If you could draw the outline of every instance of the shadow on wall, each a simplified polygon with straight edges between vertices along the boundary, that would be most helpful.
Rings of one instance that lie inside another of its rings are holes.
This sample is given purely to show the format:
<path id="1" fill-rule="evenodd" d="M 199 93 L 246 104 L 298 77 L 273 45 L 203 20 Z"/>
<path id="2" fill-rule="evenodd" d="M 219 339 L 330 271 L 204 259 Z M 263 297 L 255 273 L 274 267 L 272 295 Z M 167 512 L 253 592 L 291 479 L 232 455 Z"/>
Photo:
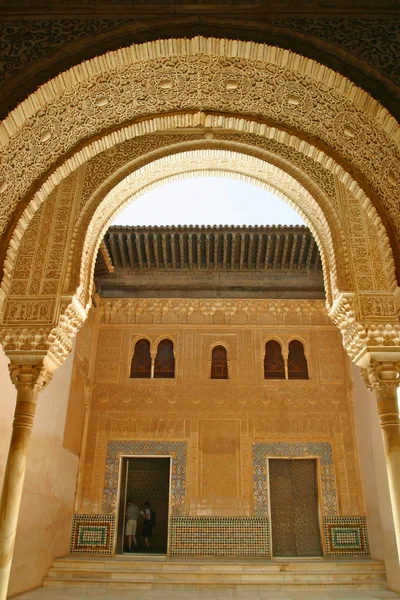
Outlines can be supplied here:
<path id="1" fill-rule="evenodd" d="M 28 455 L 26 475 L 24 486 L 9 589 L 10 596 L 40 586 L 55 557 L 67 554 L 69 548 L 78 463 L 78 456 L 65 449 L 63 443 L 64 431 L 74 355 L 74 350 L 62 367 L 56 370 L 49 385 L 40 395 Z M 8 375 L 8 359 L 0 348 L 0 388 L 2 392 L 0 407 L 0 467 L 1 485 L 8 453 L 16 395 L 16 391 Z"/>

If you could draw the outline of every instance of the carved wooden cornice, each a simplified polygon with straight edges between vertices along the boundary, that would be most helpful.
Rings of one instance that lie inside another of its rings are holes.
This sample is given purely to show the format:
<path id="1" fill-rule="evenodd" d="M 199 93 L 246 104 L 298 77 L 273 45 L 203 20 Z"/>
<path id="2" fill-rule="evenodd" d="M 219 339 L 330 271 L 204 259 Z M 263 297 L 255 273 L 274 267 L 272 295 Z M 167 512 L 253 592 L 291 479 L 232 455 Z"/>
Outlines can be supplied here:
<path id="1" fill-rule="evenodd" d="M 170 269 L 254 270 L 264 271 L 268 270 L 302 272 L 316 271 L 323 272 L 319 252 L 315 241 L 308 228 L 302 226 L 294 227 L 256 226 L 252 227 L 228 226 L 188 226 L 166 227 L 135 227 L 115 226 L 108 229 L 104 242 L 115 269 L 148 270 Z"/>

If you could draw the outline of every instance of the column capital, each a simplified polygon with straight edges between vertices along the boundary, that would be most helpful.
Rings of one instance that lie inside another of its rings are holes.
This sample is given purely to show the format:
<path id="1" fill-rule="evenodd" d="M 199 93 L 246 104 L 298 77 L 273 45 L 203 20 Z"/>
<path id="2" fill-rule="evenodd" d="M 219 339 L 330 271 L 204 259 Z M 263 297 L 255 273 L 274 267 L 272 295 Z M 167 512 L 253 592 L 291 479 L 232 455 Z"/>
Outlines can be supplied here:
<path id="1" fill-rule="evenodd" d="M 38 393 L 46 387 L 52 378 L 52 373 L 42 362 L 36 365 L 22 364 L 17 364 L 11 363 L 9 366 L 9 373 L 12 382 L 17 389 L 17 391 L 30 390 Z"/>
<path id="2" fill-rule="evenodd" d="M 397 388 L 400 384 L 400 361 L 378 361 L 371 359 L 370 364 L 361 370 L 362 375 L 366 384 L 369 389 L 377 394 L 378 399 L 391 398 L 397 395 Z"/>
<path id="3" fill-rule="evenodd" d="M 342 333 L 344 347 L 353 362 L 362 368 L 368 369 L 371 361 L 400 361 L 400 326 L 398 318 L 398 310 L 397 301 L 392 294 L 386 295 L 382 298 L 376 295 L 368 296 L 351 292 L 341 292 L 329 310 L 329 315 Z"/>

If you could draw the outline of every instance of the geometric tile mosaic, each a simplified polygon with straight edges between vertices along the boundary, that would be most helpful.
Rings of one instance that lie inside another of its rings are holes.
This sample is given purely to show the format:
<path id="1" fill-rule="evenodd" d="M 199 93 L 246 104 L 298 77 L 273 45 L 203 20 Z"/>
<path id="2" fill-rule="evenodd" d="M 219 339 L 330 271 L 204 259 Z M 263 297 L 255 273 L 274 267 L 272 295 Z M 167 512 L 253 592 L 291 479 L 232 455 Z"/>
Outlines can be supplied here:
<path id="1" fill-rule="evenodd" d="M 365 516 L 338 516 L 336 517 L 328 517 L 324 518 L 324 534 L 325 540 L 326 556 L 356 556 L 360 555 L 369 556 L 369 548 Z"/>
<path id="2" fill-rule="evenodd" d="M 273 442 L 269 443 L 252 443 L 253 492 L 254 515 L 266 518 L 269 514 L 269 491 L 268 468 L 268 458 L 289 458 L 302 457 L 307 458 L 318 457 L 318 471 L 322 505 L 324 516 L 334 516 L 338 515 L 337 491 L 333 457 L 332 446 L 330 442 Z"/>
<path id="3" fill-rule="evenodd" d="M 270 557 L 269 519 L 259 517 L 186 517 L 171 517 L 170 524 L 169 552 L 171 556 L 257 556 Z"/>
<path id="4" fill-rule="evenodd" d="M 186 483 L 187 442 L 166 441 L 160 442 L 151 440 L 147 441 L 113 440 L 107 443 L 106 466 L 103 493 L 102 512 L 106 514 L 115 513 L 117 504 L 120 461 L 121 456 L 171 456 L 171 494 L 170 498 L 171 508 L 171 516 L 185 515 Z"/>
<path id="5" fill-rule="evenodd" d="M 73 523 L 70 550 L 71 553 L 112 554 L 114 531 L 114 515 L 97 515 L 75 514 L 73 518 Z"/>

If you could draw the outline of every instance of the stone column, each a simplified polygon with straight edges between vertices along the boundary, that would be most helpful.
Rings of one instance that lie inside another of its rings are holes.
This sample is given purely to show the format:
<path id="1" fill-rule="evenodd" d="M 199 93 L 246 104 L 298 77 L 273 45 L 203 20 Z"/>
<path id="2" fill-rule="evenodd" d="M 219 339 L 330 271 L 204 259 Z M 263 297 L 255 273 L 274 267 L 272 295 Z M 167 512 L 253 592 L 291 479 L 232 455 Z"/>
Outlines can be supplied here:
<path id="1" fill-rule="evenodd" d="M 82 482 L 83 476 L 83 472 L 86 454 L 87 437 L 89 421 L 90 409 L 91 387 L 91 383 L 88 377 L 84 387 L 84 392 L 85 396 L 84 401 L 84 416 L 81 451 L 79 459 L 79 463 L 75 497 L 74 508 L 75 513 L 78 513 L 81 509 Z"/>
<path id="2" fill-rule="evenodd" d="M 26 467 L 27 453 L 33 425 L 38 395 L 51 379 L 51 373 L 41 364 L 35 366 L 9 364 L 11 379 L 17 389 L 17 397 L 10 445 L 5 473 L 0 505 L 0 600 L 6 600 L 17 527 L 19 511 Z"/>
<path id="3" fill-rule="evenodd" d="M 400 363 L 371 361 L 370 365 L 362 371 L 368 387 L 374 392 L 377 400 L 378 410 L 385 451 L 388 478 L 395 531 L 398 554 L 400 560 L 400 417 L 397 396 L 397 389 L 400 383 Z"/>

